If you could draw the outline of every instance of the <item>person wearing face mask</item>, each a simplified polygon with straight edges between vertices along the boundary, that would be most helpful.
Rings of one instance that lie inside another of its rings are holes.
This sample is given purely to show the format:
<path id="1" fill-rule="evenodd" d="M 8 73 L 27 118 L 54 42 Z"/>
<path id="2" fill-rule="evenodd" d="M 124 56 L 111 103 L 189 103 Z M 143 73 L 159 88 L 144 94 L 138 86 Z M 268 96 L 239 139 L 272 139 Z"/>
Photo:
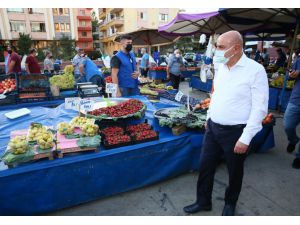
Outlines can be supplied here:
<path id="1" fill-rule="evenodd" d="M 141 51 L 142 57 L 140 67 L 141 71 L 141 75 L 144 77 L 147 77 L 149 69 L 149 55 L 144 47 L 143 49 L 142 47 Z"/>
<path id="2" fill-rule="evenodd" d="M 34 48 L 32 49 L 31 49 L 29 53 L 30 53 L 28 57 L 26 59 L 25 64 L 26 72 L 29 74 L 39 74 L 41 73 L 41 69 L 38 62 L 37 57 L 36 59 L 37 54 L 37 50 Z"/>
<path id="3" fill-rule="evenodd" d="M 15 46 L 11 46 L 11 49 L 7 51 L 10 55 L 10 57 L 8 61 L 8 70 L 7 74 L 15 73 L 16 74 L 21 73 L 21 58 L 17 53 L 17 48 Z"/>
<path id="4" fill-rule="evenodd" d="M 82 57 L 80 56 L 84 55 L 84 50 L 78 47 L 76 47 L 75 50 L 77 53 L 72 60 L 72 64 L 74 68 L 74 77 L 77 83 L 84 82 L 82 79 L 79 67 L 82 60 Z"/>
<path id="5" fill-rule="evenodd" d="M 111 74 L 113 83 L 118 85 L 117 93 L 117 97 L 122 97 L 135 95 L 139 95 L 138 80 L 139 73 L 136 68 L 136 60 L 134 55 L 132 51 L 132 37 L 128 35 L 124 35 L 120 37 L 121 49 L 112 57 L 111 62 Z"/>
<path id="6" fill-rule="evenodd" d="M 167 78 L 170 79 L 172 87 L 175 89 L 179 89 L 180 79 L 181 72 L 184 67 L 183 56 L 182 58 L 181 53 L 179 49 L 177 49 L 174 51 L 174 55 L 169 58 L 169 62 L 167 68 Z"/>
<path id="7" fill-rule="evenodd" d="M 50 51 L 47 51 L 45 55 L 46 57 L 44 61 L 44 73 L 48 73 L 53 74 L 54 72 L 54 64 L 52 54 Z"/>
<path id="8" fill-rule="evenodd" d="M 199 174 L 198 178 L 197 187 L 196 202 L 184 208 L 185 213 L 195 213 L 201 211 L 210 211 L 212 208 L 212 194 L 214 179 L 216 168 L 222 156 L 224 157 L 227 165 L 229 176 L 229 183 L 225 193 L 225 204 L 222 214 L 224 216 L 233 216 L 242 186 L 244 166 L 244 162 L 246 158 L 250 143 L 253 138 L 262 128 L 262 121 L 267 114 L 268 110 L 268 96 L 269 92 L 267 75 L 265 69 L 262 65 L 247 57 L 243 52 L 243 39 L 239 32 L 235 31 L 230 31 L 221 35 L 217 40 L 216 49 L 213 59 L 213 63 L 220 63 L 219 67 L 214 79 L 214 90 L 207 115 L 207 121 L 206 128 L 200 160 Z"/>

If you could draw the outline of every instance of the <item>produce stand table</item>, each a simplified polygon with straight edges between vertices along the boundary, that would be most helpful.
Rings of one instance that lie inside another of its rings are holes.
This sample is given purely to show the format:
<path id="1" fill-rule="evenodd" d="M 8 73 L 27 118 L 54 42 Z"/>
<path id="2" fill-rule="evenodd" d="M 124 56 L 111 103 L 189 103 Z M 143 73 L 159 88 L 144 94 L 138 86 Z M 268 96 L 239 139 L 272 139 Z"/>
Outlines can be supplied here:
<path id="1" fill-rule="evenodd" d="M 181 72 L 181 77 L 186 78 L 190 78 L 197 73 L 198 73 L 199 75 L 200 71 L 194 70 L 186 70 Z"/>
<path id="2" fill-rule="evenodd" d="M 189 86 L 192 88 L 194 88 L 198 90 L 206 92 L 210 92 L 212 89 L 212 80 L 210 79 L 208 79 L 206 83 L 203 83 L 200 78 L 199 76 L 192 76 L 190 82 L 189 81 Z"/>
<path id="3" fill-rule="evenodd" d="M 268 104 L 269 109 L 276 110 L 278 109 L 278 107 L 281 95 L 282 89 L 282 88 L 273 87 L 269 87 L 269 106 Z M 286 109 L 292 90 L 290 89 L 285 89 L 281 104 L 281 112 L 284 112 Z"/>
<path id="4" fill-rule="evenodd" d="M 190 131 L 178 136 L 173 136 L 170 128 L 161 128 L 153 117 L 153 112 L 160 108 L 179 105 L 177 103 L 163 99 L 155 105 L 143 97 L 136 96 L 147 105 L 146 119 L 160 134 L 160 140 L 130 146 L 122 147 L 105 151 L 101 145 L 100 152 L 89 152 L 76 155 L 67 155 L 63 158 L 50 161 L 41 161 L 30 164 L 26 164 L 9 170 L 1 161 L 0 168 L 0 215 L 33 215 L 46 213 L 112 195 L 146 186 L 182 174 L 191 170 L 197 170 L 201 149 L 203 134 Z M 19 129 L 26 129 L 30 122 L 37 121 L 49 126 L 53 126 L 60 122 L 69 120 L 78 114 L 74 111 L 65 109 L 63 104 L 55 108 L 35 107 L 29 107 L 31 114 L 11 121 L 3 115 L 10 110 L 0 110 L 0 152 L 3 152 L 8 141 L 10 132 Z M 264 136 L 259 139 L 264 141 L 262 148 L 272 148 L 272 143 Z M 272 134 L 267 135 L 272 138 Z"/>

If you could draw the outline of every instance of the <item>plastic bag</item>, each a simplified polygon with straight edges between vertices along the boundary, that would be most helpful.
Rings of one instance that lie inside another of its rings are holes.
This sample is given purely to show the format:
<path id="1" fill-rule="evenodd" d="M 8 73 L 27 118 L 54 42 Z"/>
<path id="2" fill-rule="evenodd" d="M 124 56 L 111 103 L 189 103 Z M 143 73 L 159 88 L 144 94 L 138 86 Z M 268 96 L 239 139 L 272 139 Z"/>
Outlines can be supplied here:
<path id="1" fill-rule="evenodd" d="M 211 66 L 209 65 L 205 65 L 205 64 L 201 66 L 200 78 L 202 82 L 206 83 L 207 79 L 213 79 L 213 74 L 211 70 Z"/>

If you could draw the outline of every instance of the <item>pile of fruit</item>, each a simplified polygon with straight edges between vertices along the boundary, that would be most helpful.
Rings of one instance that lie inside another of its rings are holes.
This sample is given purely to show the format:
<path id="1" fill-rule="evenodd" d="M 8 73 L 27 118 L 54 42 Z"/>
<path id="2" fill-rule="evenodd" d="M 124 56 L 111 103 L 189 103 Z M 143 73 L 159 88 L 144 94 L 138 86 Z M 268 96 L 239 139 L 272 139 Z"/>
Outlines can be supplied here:
<path id="1" fill-rule="evenodd" d="M 134 134 L 135 140 L 140 141 L 148 139 L 156 138 L 157 137 L 157 133 L 153 130 L 144 130 L 146 131 L 139 132 Z"/>
<path id="2" fill-rule="evenodd" d="M 75 117 L 71 120 L 70 124 L 75 127 L 81 127 L 85 125 L 86 124 L 94 124 L 94 120 L 89 118 L 77 116 Z"/>
<path id="3" fill-rule="evenodd" d="M 108 83 L 113 83 L 112 78 L 112 76 L 109 76 L 105 78 L 105 82 Z"/>
<path id="4" fill-rule="evenodd" d="M 262 122 L 263 125 L 272 123 L 274 121 L 274 117 L 272 113 L 269 113 L 264 119 Z"/>
<path id="5" fill-rule="evenodd" d="M 28 141 L 37 141 L 40 137 L 42 135 L 47 132 L 47 128 L 41 124 L 37 123 L 32 123 L 29 129 L 28 134 Z"/>
<path id="6" fill-rule="evenodd" d="M 153 82 L 148 85 L 147 86 L 151 87 L 149 88 L 160 89 L 164 89 L 165 87 L 165 85 L 163 84 L 157 84 L 154 82 Z"/>
<path id="7" fill-rule="evenodd" d="M 74 133 L 74 126 L 71 125 L 67 123 L 63 122 L 61 123 L 59 123 L 58 126 L 58 132 L 63 135 L 70 135 Z"/>
<path id="8" fill-rule="evenodd" d="M 124 118 L 131 115 L 134 115 L 139 112 L 145 109 L 145 105 L 140 101 L 135 99 L 130 99 L 128 100 L 123 102 L 116 105 L 98 109 L 88 112 L 88 116 L 90 115 L 95 116 L 99 116 L 104 118 L 108 117 L 115 118 L 124 117 Z"/>
<path id="9" fill-rule="evenodd" d="M 144 95 L 149 95 L 158 96 L 158 92 L 151 90 L 147 87 L 143 86 L 145 87 L 141 87 L 140 89 L 140 93 Z"/>
<path id="10" fill-rule="evenodd" d="M 60 75 L 56 75 L 54 76 L 49 79 L 51 85 L 59 87 L 61 89 L 67 89 L 74 88 L 75 81 L 74 77 L 73 72 L 74 69 L 72 65 L 67 65 L 64 70 L 64 74 Z"/>
<path id="11" fill-rule="evenodd" d="M 94 136 L 97 134 L 99 129 L 98 125 L 92 124 L 85 124 L 82 128 L 82 135 L 85 136 L 93 137 Z"/>
<path id="12" fill-rule="evenodd" d="M 14 79 L 8 78 L 0 82 L 0 94 L 5 94 L 12 91 L 16 90 L 16 80 Z"/>
<path id="13" fill-rule="evenodd" d="M 14 154 L 16 155 L 25 153 L 29 148 L 28 142 L 27 141 L 26 136 L 17 136 L 13 138 L 12 138 L 9 143 L 8 145 L 9 147 L 9 151 Z"/>
<path id="14" fill-rule="evenodd" d="M 142 124 L 133 125 L 129 125 L 126 129 L 127 132 L 133 133 L 137 133 L 148 130 L 151 130 L 151 126 L 149 124 L 145 123 L 140 123 Z"/>
<path id="15" fill-rule="evenodd" d="M 167 67 L 163 66 L 158 66 L 156 67 L 152 67 L 148 70 L 157 71 L 166 71 Z"/>
<path id="16" fill-rule="evenodd" d="M 44 149 L 43 150 L 52 148 L 54 144 L 53 139 L 53 134 L 49 131 L 47 132 L 46 132 L 40 135 L 38 139 L 37 138 L 37 142 L 38 144 L 40 149 Z"/>
<path id="17" fill-rule="evenodd" d="M 105 140 L 108 145 L 113 145 L 111 146 L 115 145 L 129 143 L 131 142 L 131 139 L 129 135 L 119 135 L 117 136 L 110 136 L 106 137 L 106 139 Z"/>
<path id="18" fill-rule="evenodd" d="M 122 127 L 112 126 L 113 127 L 108 127 L 102 130 L 101 133 L 107 137 L 110 136 L 114 136 L 123 135 L 124 133 L 124 129 Z"/>
<path id="19" fill-rule="evenodd" d="M 210 104 L 211 99 L 209 98 L 206 99 L 202 101 L 201 102 L 201 103 L 196 105 L 196 108 L 204 109 L 208 109 Z"/>
<path id="20" fill-rule="evenodd" d="M 273 79 L 270 83 L 270 86 L 280 88 L 282 88 L 284 83 L 284 76 L 278 76 L 278 77 Z M 295 80 L 287 80 L 286 87 L 286 88 L 291 89 L 293 88 L 295 84 Z"/>

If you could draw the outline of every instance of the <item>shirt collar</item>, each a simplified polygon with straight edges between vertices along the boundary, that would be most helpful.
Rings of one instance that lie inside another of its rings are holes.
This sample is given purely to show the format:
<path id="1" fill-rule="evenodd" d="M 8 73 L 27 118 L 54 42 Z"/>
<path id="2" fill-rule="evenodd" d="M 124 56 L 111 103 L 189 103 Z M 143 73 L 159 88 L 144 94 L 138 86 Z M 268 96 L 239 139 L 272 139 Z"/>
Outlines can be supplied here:
<path id="1" fill-rule="evenodd" d="M 241 66 L 242 67 L 246 66 L 247 62 L 246 63 L 247 59 L 247 56 L 243 53 L 242 57 L 240 58 L 238 62 L 234 65 L 234 67 L 237 66 Z"/>

